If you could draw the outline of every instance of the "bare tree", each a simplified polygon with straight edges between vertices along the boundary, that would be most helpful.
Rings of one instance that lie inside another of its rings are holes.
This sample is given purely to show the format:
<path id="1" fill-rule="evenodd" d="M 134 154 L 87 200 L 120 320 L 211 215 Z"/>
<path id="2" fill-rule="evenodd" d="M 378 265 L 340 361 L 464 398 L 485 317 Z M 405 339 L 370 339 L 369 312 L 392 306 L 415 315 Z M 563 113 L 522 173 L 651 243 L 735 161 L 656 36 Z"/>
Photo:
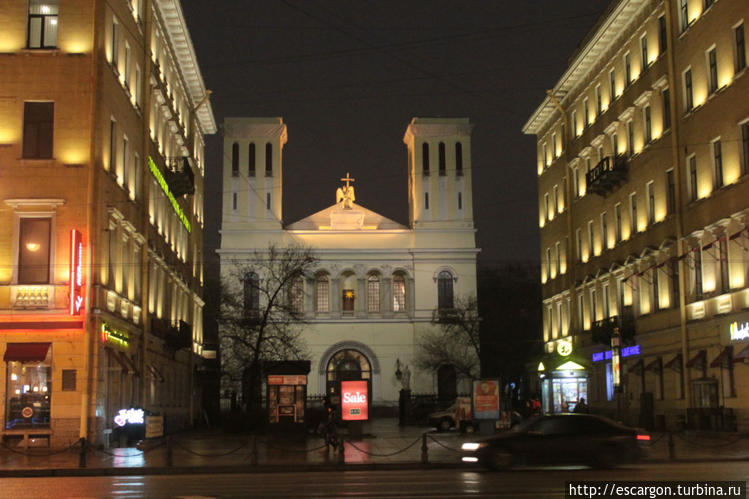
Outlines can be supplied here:
<path id="1" fill-rule="evenodd" d="M 261 364 L 264 360 L 302 359 L 306 353 L 306 348 L 301 336 L 304 322 L 303 299 L 305 277 L 317 262 L 310 248 L 299 246 L 280 248 L 272 245 L 263 251 L 257 251 L 247 259 L 233 261 L 233 265 L 223 272 L 221 284 L 221 308 L 218 321 L 223 379 L 234 388 L 241 387 L 243 403 L 252 416 L 256 416 L 260 408 Z"/>
<path id="2" fill-rule="evenodd" d="M 435 310 L 432 323 L 441 327 L 424 335 L 420 341 L 414 362 L 420 369 L 428 371 L 435 371 L 444 365 L 453 365 L 458 373 L 470 378 L 478 377 L 480 373 L 480 357 L 481 351 L 478 308 L 476 299 L 472 297 L 462 298 L 456 298 L 454 308 L 446 310 Z"/>

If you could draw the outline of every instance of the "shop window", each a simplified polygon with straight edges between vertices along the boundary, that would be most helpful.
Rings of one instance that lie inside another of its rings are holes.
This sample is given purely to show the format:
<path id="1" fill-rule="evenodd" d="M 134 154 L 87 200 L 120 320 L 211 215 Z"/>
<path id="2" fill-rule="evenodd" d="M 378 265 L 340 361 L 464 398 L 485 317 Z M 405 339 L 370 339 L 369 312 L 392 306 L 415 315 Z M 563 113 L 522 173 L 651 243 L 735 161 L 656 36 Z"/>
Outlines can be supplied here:
<path id="1" fill-rule="evenodd" d="M 393 312 L 406 312 L 406 283 L 403 275 L 395 274 L 392 279 L 393 295 Z"/>
<path id="2" fill-rule="evenodd" d="M 23 138 L 23 150 L 22 154 L 24 159 L 51 159 L 53 155 L 54 102 L 24 102 L 24 109 Z"/>
<path id="3" fill-rule="evenodd" d="M 441 271 L 438 276 L 438 308 L 441 310 L 445 310 L 454 308 L 453 289 L 453 277 L 451 273 L 447 271 Z"/>
<path id="4" fill-rule="evenodd" d="M 24 218 L 19 218 L 19 222 L 18 279 L 18 284 L 47 284 L 50 280 L 50 240 L 51 218 Z"/>
<path id="5" fill-rule="evenodd" d="M 4 359 L 6 363 L 6 392 L 5 429 L 43 428 L 50 426 L 51 381 L 51 343 L 7 343 Z"/>
<path id="6" fill-rule="evenodd" d="M 58 22 L 59 4 L 58 0 L 29 0 L 28 21 L 27 47 L 31 49 L 51 49 L 57 47 L 58 33 Z"/>

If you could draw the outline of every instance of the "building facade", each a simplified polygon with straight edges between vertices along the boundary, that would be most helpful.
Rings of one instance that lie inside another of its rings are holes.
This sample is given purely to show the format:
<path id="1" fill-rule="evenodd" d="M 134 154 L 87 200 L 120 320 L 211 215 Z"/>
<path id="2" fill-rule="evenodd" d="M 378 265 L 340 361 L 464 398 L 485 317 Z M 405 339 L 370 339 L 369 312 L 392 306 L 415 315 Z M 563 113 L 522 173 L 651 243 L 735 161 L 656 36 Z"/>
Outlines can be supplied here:
<path id="1" fill-rule="evenodd" d="M 104 444 L 119 427 L 114 418 L 124 409 L 139 408 L 164 416 L 167 430 L 189 426 L 201 402 L 193 398 L 193 374 L 202 352 L 202 274 L 204 137 L 217 129 L 178 0 L 119 0 L 113 1 L 33 0 L 2 2 L 2 31 L 0 35 L 0 278 L 0 351 L 3 355 L 0 390 L 3 406 L 0 433 L 8 444 L 64 445 L 82 437 Z"/>
<path id="2" fill-rule="evenodd" d="M 570 410 L 581 396 L 589 399 L 590 406 L 633 423 L 657 427 L 687 425 L 696 428 L 731 429 L 749 427 L 749 294 L 749 233 L 746 226 L 749 209 L 749 81 L 746 69 L 745 21 L 749 18 L 749 4 L 736 0 L 616 0 L 610 6 L 570 60 L 568 68 L 525 125 L 522 132 L 536 136 L 545 340 L 548 357 L 539 370 L 547 411 Z M 621 392 L 615 389 L 616 362 L 611 359 L 611 337 L 621 336 Z M 569 360 L 575 364 L 556 369 Z"/>
<path id="3" fill-rule="evenodd" d="M 224 191 L 220 257 L 223 280 L 246 278 L 235 274 L 236 262 L 247 262 L 251 255 L 267 251 L 270 245 L 282 248 L 297 245 L 311 248 L 316 259 L 315 268 L 292 286 L 295 298 L 292 304 L 304 318 L 302 337 L 310 356 L 311 366 L 307 390 L 308 395 L 337 394 L 337 381 L 344 379 L 368 380 L 372 405 L 394 407 L 397 403 L 401 387 L 408 385 L 413 392 L 452 395 L 469 390 L 467 379 L 456 374 L 454 367 L 446 365 L 434 372 L 421 372 L 413 366 L 417 347 L 424 335 L 441 327 L 434 322 L 436 311 L 454 309 L 457 300 L 476 295 L 476 250 L 472 210 L 470 136 L 472 126 L 467 119 L 414 118 L 403 137 L 408 149 L 410 227 L 402 225 L 361 206 L 354 195 L 355 181 L 348 176 L 328 182 L 333 205 L 292 224 L 282 224 L 282 151 L 287 139 L 287 129 L 281 118 L 229 118 L 224 121 Z M 408 365 L 409 383 L 397 378 L 396 371 L 405 372 Z"/>

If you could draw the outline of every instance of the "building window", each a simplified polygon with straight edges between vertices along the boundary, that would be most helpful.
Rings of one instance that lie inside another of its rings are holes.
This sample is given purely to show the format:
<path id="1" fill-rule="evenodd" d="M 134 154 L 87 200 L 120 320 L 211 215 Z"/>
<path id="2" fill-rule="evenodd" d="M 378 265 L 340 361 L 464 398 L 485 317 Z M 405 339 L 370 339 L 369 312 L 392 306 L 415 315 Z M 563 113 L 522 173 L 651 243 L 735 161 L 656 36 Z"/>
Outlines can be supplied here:
<path id="1" fill-rule="evenodd" d="M 707 52 L 708 76 L 709 91 L 711 94 L 717 91 L 718 85 L 717 61 L 716 48 L 714 47 Z"/>
<path id="2" fill-rule="evenodd" d="M 617 133 L 613 133 L 611 137 L 612 152 L 612 156 L 614 157 L 618 156 L 619 152 L 618 139 L 618 135 Z"/>
<path id="3" fill-rule="evenodd" d="M 57 47 L 58 31 L 58 20 L 59 4 L 58 0 L 29 0 L 28 21 L 27 47 L 31 49 L 49 49 Z"/>
<path id="4" fill-rule="evenodd" d="M 715 189 L 721 188 L 724 185 L 723 180 L 722 152 L 720 139 L 715 139 L 712 143 L 713 162 L 714 172 L 714 183 Z"/>
<path id="5" fill-rule="evenodd" d="M 607 217 L 607 213 L 605 210 L 601 215 L 601 226 L 602 244 L 603 250 L 608 249 L 609 245 L 608 244 L 608 236 Z"/>
<path id="6" fill-rule="evenodd" d="M 372 313 L 376 313 L 380 312 L 380 281 L 379 276 L 372 274 L 368 276 L 367 283 L 367 298 L 368 312 Z"/>
<path id="7" fill-rule="evenodd" d="M 392 279 L 393 295 L 393 312 L 406 312 L 406 286 L 405 277 L 399 274 L 395 274 Z"/>
<path id="8" fill-rule="evenodd" d="M 627 133 L 627 152 L 630 157 L 634 154 L 634 135 L 633 124 L 632 119 L 626 123 Z"/>
<path id="9" fill-rule="evenodd" d="M 248 175 L 253 178 L 256 174 L 256 148 L 255 143 L 249 143 L 248 164 Z"/>
<path id="10" fill-rule="evenodd" d="M 111 63 L 113 70 L 114 68 L 115 73 L 119 74 L 118 64 L 119 56 L 119 42 L 118 25 L 117 21 L 113 18 L 112 27 L 112 34 L 110 50 L 111 50 Z"/>
<path id="11" fill-rule="evenodd" d="M 656 311 L 660 310 L 660 300 L 659 277 L 659 272 L 657 267 L 652 269 L 653 304 L 653 310 Z"/>
<path id="12" fill-rule="evenodd" d="M 324 274 L 318 276 L 316 280 L 316 312 L 321 313 L 328 313 L 330 309 L 329 290 L 330 289 L 329 282 L 329 277 Z"/>
<path id="13" fill-rule="evenodd" d="M 608 284 L 603 284 L 602 304 L 602 308 L 603 318 L 605 319 L 610 317 L 610 293 Z"/>
<path id="14" fill-rule="evenodd" d="M 556 241 L 555 246 L 556 268 L 556 274 L 559 275 L 561 274 L 561 252 L 560 243 Z"/>
<path id="15" fill-rule="evenodd" d="M 577 294 L 577 310 L 578 326 L 580 330 L 583 330 L 585 325 L 584 318 L 584 297 L 583 293 Z"/>
<path id="16" fill-rule="evenodd" d="M 245 274 L 243 282 L 243 309 L 245 316 L 251 316 L 256 315 L 259 311 L 259 279 L 257 274 L 253 272 L 249 272 Z"/>
<path id="17" fill-rule="evenodd" d="M 576 232 L 576 246 L 575 251 L 576 249 L 576 257 L 577 261 L 581 261 L 582 259 L 582 240 L 581 229 L 577 227 Z"/>
<path id="18" fill-rule="evenodd" d="M 579 182 L 579 167 L 575 167 L 572 171 L 573 179 L 573 191 L 574 199 L 578 199 L 580 195 Z"/>
<path id="19" fill-rule="evenodd" d="M 651 225 L 655 223 L 655 202 L 654 187 L 654 183 L 655 182 L 651 181 L 646 184 L 646 191 L 648 199 L 648 211 L 647 215 L 648 219 L 648 225 Z"/>
<path id="20" fill-rule="evenodd" d="M 680 27 L 682 32 L 686 30 L 689 26 L 688 7 L 688 0 L 680 0 Z"/>
<path id="21" fill-rule="evenodd" d="M 232 208 L 235 212 L 238 208 L 238 194 L 235 192 L 233 192 L 232 195 Z"/>
<path id="22" fill-rule="evenodd" d="M 674 173 L 673 168 L 666 171 L 666 181 L 667 193 L 666 191 L 667 199 L 667 214 L 670 215 L 674 213 L 676 208 L 675 192 L 675 188 Z"/>
<path id="23" fill-rule="evenodd" d="M 125 41 L 125 56 L 123 78 L 123 84 L 126 91 L 129 96 L 130 92 L 130 84 L 129 80 L 130 76 L 131 52 L 129 44 Z"/>
<path id="24" fill-rule="evenodd" d="M 239 177 L 239 144 L 235 142 L 232 146 L 232 156 L 231 160 L 232 162 L 232 177 Z"/>
<path id="25" fill-rule="evenodd" d="M 129 190 L 130 175 L 129 154 L 129 142 L 127 137 L 123 137 L 122 148 L 122 165 L 123 173 L 121 178 L 117 178 L 120 180 L 121 186 L 128 190 Z"/>
<path id="26" fill-rule="evenodd" d="M 458 210 L 462 210 L 462 192 L 458 192 Z"/>
<path id="27" fill-rule="evenodd" d="M 446 157 L 445 144 L 441 141 L 438 146 L 438 160 L 439 176 L 446 176 Z"/>
<path id="28" fill-rule="evenodd" d="M 5 351 L 7 390 L 6 389 L 5 428 L 9 430 L 46 427 L 50 427 L 50 413 L 52 389 L 52 374 L 51 363 L 52 359 L 50 343 L 8 343 Z"/>
<path id="29" fill-rule="evenodd" d="M 628 51 L 624 56 L 625 79 L 625 81 L 626 85 L 630 85 L 632 81 L 631 68 L 631 55 Z"/>
<path id="30" fill-rule="evenodd" d="M 271 193 L 266 193 L 266 210 L 270 210 L 271 208 Z"/>
<path id="31" fill-rule="evenodd" d="M 742 23 L 734 28 L 735 54 L 735 72 L 737 73 L 746 67 L 746 53 L 744 31 L 744 24 Z"/>
<path id="32" fill-rule="evenodd" d="M 136 106 L 140 109 L 142 105 L 142 73 L 139 64 L 136 63 L 135 76 L 135 87 L 134 91 L 135 97 L 135 102 Z"/>
<path id="33" fill-rule="evenodd" d="M 353 289 L 343 289 L 342 294 L 342 311 L 346 314 L 350 314 L 354 312 L 355 294 Z"/>
<path id="34" fill-rule="evenodd" d="M 456 172 L 456 176 L 463 176 L 463 158 L 462 145 L 459 141 L 455 145 L 455 150 Z"/>
<path id="35" fill-rule="evenodd" d="M 545 192 L 544 197 L 544 201 L 545 219 L 549 222 L 552 218 L 552 213 L 549 194 Z"/>
<path id="36" fill-rule="evenodd" d="M 658 24 L 659 46 L 659 56 L 666 52 L 667 46 L 667 35 L 666 22 L 665 15 L 663 15 L 658 18 Z"/>
<path id="37" fill-rule="evenodd" d="M 740 125 L 741 131 L 742 167 L 743 174 L 749 173 L 749 122 L 746 122 Z"/>
<path id="38" fill-rule="evenodd" d="M 300 275 L 292 279 L 289 295 L 289 299 L 290 311 L 294 314 L 302 314 L 304 310 L 304 280 Z"/>
<path id="39" fill-rule="evenodd" d="M 588 236 L 589 254 L 590 256 L 594 255 L 594 225 L 592 220 L 591 219 L 588 223 Z"/>
<path id="40" fill-rule="evenodd" d="M 438 308 L 441 310 L 452 309 L 454 308 L 453 289 L 453 277 L 451 273 L 447 271 L 441 271 L 438 276 Z"/>
<path id="41" fill-rule="evenodd" d="M 577 112 L 578 111 L 574 110 L 571 113 L 571 135 L 573 138 L 578 136 L 577 135 Z"/>
<path id="42" fill-rule="evenodd" d="M 551 277 L 551 271 L 552 267 L 551 258 L 551 248 L 547 247 L 546 252 L 546 267 L 547 275 L 550 280 Z"/>
<path id="43" fill-rule="evenodd" d="M 429 169 L 430 171 L 429 162 L 429 145 L 425 141 L 422 145 L 422 169 L 423 175 L 429 175 Z"/>
<path id="44" fill-rule="evenodd" d="M 646 144 L 652 142 L 652 134 L 651 111 L 651 107 L 648 105 L 644 107 L 643 112 L 644 127 L 645 141 Z"/>
<path id="45" fill-rule="evenodd" d="M 429 194 L 428 192 L 424 192 L 425 196 L 424 204 L 425 210 L 429 210 Z"/>
<path id="46" fill-rule="evenodd" d="M 671 260 L 670 266 L 671 268 L 671 274 L 672 278 L 671 283 L 672 307 L 678 307 L 680 298 L 679 287 L 679 265 L 677 260 Z"/>
<path id="47" fill-rule="evenodd" d="M 23 140 L 23 159 L 51 159 L 53 155 L 54 106 L 54 102 L 24 102 L 24 109 Z"/>
<path id="48" fill-rule="evenodd" d="M 542 147 L 543 161 L 544 168 L 550 164 L 548 153 L 548 148 L 546 143 L 544 143 Z"/>
<path id="49" fill-rule="evenodd" d="M 671 117 L 670 112 L 671 108 L 670 99 L 670 90 L 667 88 L 662 91 L 662 104 L 663 114 L 662 118 L 663 128 L 664 132 L 671 127 Z"/>
<path id="50" fill-rule="evenodd" d="M 271 143 L 266 143 L 265 150 L 265 177 L 273 177 L 273 148 Z"/>
<path id="51" fill-rule="evenodd" d="M 588 100 L 586 97 L 583 101 L 584 115 L 584 122 L 586 127 L 590 125 L 591 124 L 590 117 L 589 109 Z"/>
<path id="52" fill-rule="evenodd" d="M 696 154 L 692 154 L 687 160 L 689 185 L 688 184 L 689 194 L 689 198 L 693 203 L 697 198 L 698 191 L 697 189 L 698 185 L 697 180 L 698 180 L 697 173 Z"/>
<path id="53" fill-rule="evenodd" d="M 19 219 L 18 279 L 18 284 L 46 284 L 50 282 L 51 227 L 51 218 L 28 218 L 24 217 Z"/>
<path id="54" fill-rule="evenodd" d="M 597 294 L 595 289 L 591 289 L 590 292 L 590 302 L 591 300 L 590 312 L 591 322 L 596 322 L 597 320 L 597 312 L 596 308 Z"/>
<path id="55" fill-rule="evenodd" d="M 694 250 L 694 263 L 695 285 L 695 294 L 696 298 L 701 298 L 703 294 L 702 267 L 701 247 L 700 249 L 699 247 Z"/>
<path id="56" fill-rule="evenodd" d="M 630 198 L 630 210 L 631 232 L 635 233 L 638 231 L 637 226 L 637 197 L 636 193 L 631 193 Z"/>
<path id="57" fill-rule="evenodd" d="M 721 286 L 722 293 L 728 292 L 730 288 L 729 271 L 728 248 L 726 236 L 722 236 L 718 241 L 719 264 L 720 268 Z"/>
<path id="58" fill-rule="evenodd" d="M 561 210 L 559 200 L 559 186 L 554 184 L 553 189 L 553 205 L 552 210 L 555 212 L 561 212 Z"/>
<path id="59" fill-rule="evenodd" d="M 642 69 L 643 73 L 647 68 L 648 66 L 648 50 L 647 35 L 643 35 L 640 40 L 641 50 L 641 59 Z"/>
<path id="60" fill-rule="evenodd" d="M 609 73 L 610 95 L 610 100 L 613 101 L 616 97 L 616 86 L 615 69 L 612 68 Z"/>
<path id="61" fill-rule="evenodd" d="M 557 152 L 557 137 L 556 133 L 552 133 L 551 137 L 552 149 L 551 154 L 552 152 L 552 159 L 556 159 L 558 157 Z"/>
<path id="62" fill-rule="evenodd" d="M 600 85 L 597 85 L 595 90 L 596 92 L 596 106 L 597 116 L 600 116 L 602 113 L 602 97 Z"/>
<path id="63" fill-rule="evenodd" d="M 615 242 L 617 243 L 622 240 L 622 225 L 621 208 L 621 204 L 617 203 L 614 208 L 615 212 Z"/>
<path id="64" fill-rule="evenodd" d="M 692 111 L 693 107 L 693 90 L 691 68 L 685 71 L 683 75 L 684 82 L 685 96 L 685 111 L 688 112 Z"/>

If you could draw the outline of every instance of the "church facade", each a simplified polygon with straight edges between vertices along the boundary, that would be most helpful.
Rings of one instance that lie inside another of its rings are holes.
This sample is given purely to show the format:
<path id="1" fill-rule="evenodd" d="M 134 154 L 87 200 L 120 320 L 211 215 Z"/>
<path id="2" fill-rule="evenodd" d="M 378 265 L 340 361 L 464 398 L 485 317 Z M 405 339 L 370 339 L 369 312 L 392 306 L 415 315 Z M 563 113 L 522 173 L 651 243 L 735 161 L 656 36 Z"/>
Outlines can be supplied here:
<path id="1" fill-rule="evenodd" d="M 405 226 L 365 208 L 355 197 L 355 178 L 342 170 L 343 179 L 330 178 L 331 206 L 286 226 L 282 223 L 282 154 L 288 131 L 281 118 L 227 118 L 224 123 L 223 209 L 220 250 L 222 279 L 242 279 L 232 273 L 236 262 L 246 261 L 273 245 L 280 248 L 296 245 L 310 247 L 317 260 L 314 269 L 300 280 L 301 293 L 295 295 L 304 318 L 303 338 L 312 367 L 308 377 L 307 395 L 336 394 L 339 380 L 367 379 L 373 406 L 396 406 L 400 389 L 405 385 L 415 393 L 439 393 L 444 396 L 469 391 L 468 379 L 447 365 L 428 373 L 414 367 L 414 359 L 423 336 L 441 327 L 435 320 L 441 310 L 451 310 L 460 299 L 476 295 L 476 249 L 472 209 L 470 140 L 472 126 L 468 119 L 413 118 L 403 139 L 408 149 L 409 193 L 409 226 Z"/>

